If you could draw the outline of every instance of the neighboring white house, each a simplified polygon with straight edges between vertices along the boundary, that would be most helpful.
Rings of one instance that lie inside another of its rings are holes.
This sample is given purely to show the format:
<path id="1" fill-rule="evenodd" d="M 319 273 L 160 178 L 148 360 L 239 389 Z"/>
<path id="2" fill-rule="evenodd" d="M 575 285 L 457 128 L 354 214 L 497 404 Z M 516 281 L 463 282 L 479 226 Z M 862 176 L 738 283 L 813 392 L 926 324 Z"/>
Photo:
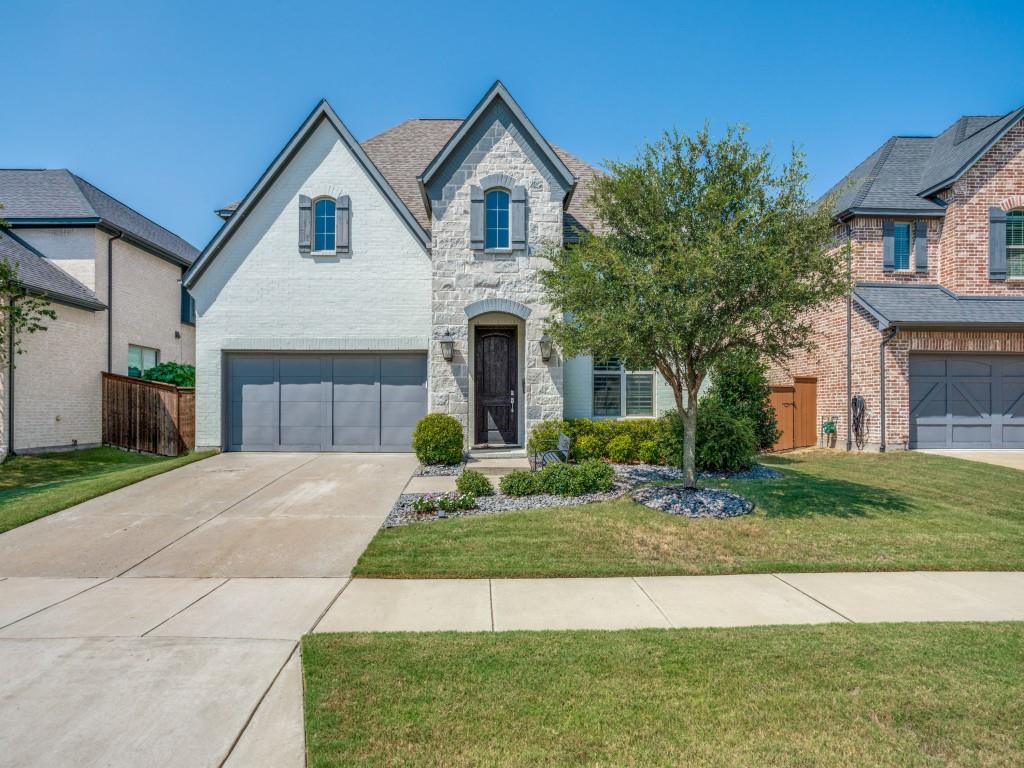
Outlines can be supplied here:
<path id="1" fill-rule="evenodd" d="M 195 363 L 195 336 L 193 304 L 181 284 L 182 275 L 199 253 L 191 245 L 67 170 L 0 169 L 0 201 L 9 229 L 0 230 L 0 257 L 18 266 L 19 280 L 28 291 L 48 297 L 58 318 L 46 322 L 47 329 L 22 338 L 23 354 L 13 355 L 0 372 L 0 454 L 95 446 L 101 443 L 101 371 L 135 375 L 161 361 Z"/>
<path id="2" fill-rule="evenodd" d="M 590 358 L 565 359 L 542 338 L 549 309 L 537 278 L 545 248 L 572 241 L 595 224 L 585 204 L 588 183 L 598 171 L 546 141 L 499 81 L 463 120 L 409 119 L 360 145 L 325 101 L 318 105 L 244 199 L 217 212 L 227 220 L 184 278 L 197 309 L 197 445 L 235 450 L 408 450 L 412 426 L 428 411 L 450 413 L 464 423 L 467 446 L 519 446 L 540 420 L 564 417 L 652 417 L 673 406 L 670 392 L 653 372 L 625 372 L 611 360 L 595 366 Z"/>

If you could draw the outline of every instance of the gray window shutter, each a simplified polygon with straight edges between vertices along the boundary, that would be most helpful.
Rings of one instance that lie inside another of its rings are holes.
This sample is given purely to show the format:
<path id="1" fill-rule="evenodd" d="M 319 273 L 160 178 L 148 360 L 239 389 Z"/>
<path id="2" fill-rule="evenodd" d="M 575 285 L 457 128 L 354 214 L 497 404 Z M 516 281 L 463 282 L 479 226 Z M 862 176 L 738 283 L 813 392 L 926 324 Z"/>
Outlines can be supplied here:
<path id="1" fill-rule="evenodd" d="M 485 238 L 485 213 L 484 194 L 481 187 L 473 185 L 470 192 L 470 247 L 474 250 L 484 250 Z"/>
<path id="2" fill-rule="evenodd" d="M 891 272 L 894 270 L 894 222 L 891 220 L 884 220 L 882 224 L 883 250 L 883 272 Z"/>
<path id="3" fill-rule="evenodd" d="M 299 225 L 298 229 L 299 251 L 302 253 L 311 253 L 312 216 L 311 198 L 304 195 L 299 195 Z"/>
<path id="4" fill-rule="evenodd" d="M 510 224 L 510 244 L 512 249 L 523 249 L 527 248 L 526 223 L 526 190 L 524 186 L 515 186 L 512 192 L 511 199 Z"/>
<path id="5" fill-rule="evenodd" d="M 919 220 L 915 222 L 914 244 L 916 272 L 927 272 L 928 268 L 927 245 L 927 221 Z"/>
<path id="6" fill-rule="evenodd" d="M 336 254 L 349 254 L 351 251 L 351 210 L 350 197 L 347 195 L 338 196 L 336 203 Z"/>
<path id="7" fill-rule="evenodd" d="M 1006 241 L 1006 213 L 1001 208 L 989 207 L 989 275 L 991 280 L 1006 280 L 1007 276 Z"/>

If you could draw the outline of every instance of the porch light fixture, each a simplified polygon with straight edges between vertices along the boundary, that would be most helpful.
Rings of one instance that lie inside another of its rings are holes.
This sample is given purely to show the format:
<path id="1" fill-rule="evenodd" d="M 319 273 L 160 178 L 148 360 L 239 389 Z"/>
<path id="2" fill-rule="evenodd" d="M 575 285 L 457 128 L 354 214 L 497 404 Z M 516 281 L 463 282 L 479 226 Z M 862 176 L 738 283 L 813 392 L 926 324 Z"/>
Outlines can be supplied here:
<path id="1" fill-rule="evenodd" d="M 452 361 L 454 350 L 454 340 L 448 331 L 439 339 L 442 355 L 445 361 Z"/>
<path id="2" fill-rule="evenodd" d="M 544 334 L 539 341 L 540 352 L 543 361 L 546 362 L 550 360 L 552 352 L 552 339 L 546 334 Z"/>

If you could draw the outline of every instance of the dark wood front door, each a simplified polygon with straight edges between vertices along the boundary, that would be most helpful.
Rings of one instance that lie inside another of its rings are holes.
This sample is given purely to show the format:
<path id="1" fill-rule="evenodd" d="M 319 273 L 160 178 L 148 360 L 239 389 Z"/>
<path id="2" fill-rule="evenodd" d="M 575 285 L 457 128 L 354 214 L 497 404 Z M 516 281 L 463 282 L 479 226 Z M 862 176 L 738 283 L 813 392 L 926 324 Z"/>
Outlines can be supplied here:
<path id="1" fill-rule="evenodd" d="M 516 379 L 517 359 L 516 328 L 512 327 L 477 327 L 475 335 L 475 442 L 479 445 L 517 445 Z"/>

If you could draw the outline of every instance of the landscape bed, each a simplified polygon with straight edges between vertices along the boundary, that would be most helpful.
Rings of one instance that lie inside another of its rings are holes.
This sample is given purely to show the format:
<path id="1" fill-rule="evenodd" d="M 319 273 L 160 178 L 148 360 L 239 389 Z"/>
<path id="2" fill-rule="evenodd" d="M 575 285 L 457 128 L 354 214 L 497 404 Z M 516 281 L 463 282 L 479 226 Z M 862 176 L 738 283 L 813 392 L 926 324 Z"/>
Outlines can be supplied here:
<path id="1" fill-rule="evenodd" d="M 1018 766 L 1024 761 L 1024 623 L 835 625 L 735 629 L 476 633 L 316 634 L 302 640 L 308 766 L 622 766 L 853 766 L 867 768 L 910 766 Z"/>
<path id="2" fill-rule="evenodd" d="M 1024 562 L 1024 471 L 912 452 L 862 455 L 823 451 L 763 457 L 763 463 L 785 475 L 776 481 L 711 479 L 704 483 L 736 492 L 755 503 L 754 513 L 726 520 L 690 520 L 649 509 L 624 498 L 599 503 L 448 520 L 437 524 L 404 526 L 379 531 L 354 568 L 358 576 L 401 578 L 608 576 L 874 570 L 1022 570 Z"/>

